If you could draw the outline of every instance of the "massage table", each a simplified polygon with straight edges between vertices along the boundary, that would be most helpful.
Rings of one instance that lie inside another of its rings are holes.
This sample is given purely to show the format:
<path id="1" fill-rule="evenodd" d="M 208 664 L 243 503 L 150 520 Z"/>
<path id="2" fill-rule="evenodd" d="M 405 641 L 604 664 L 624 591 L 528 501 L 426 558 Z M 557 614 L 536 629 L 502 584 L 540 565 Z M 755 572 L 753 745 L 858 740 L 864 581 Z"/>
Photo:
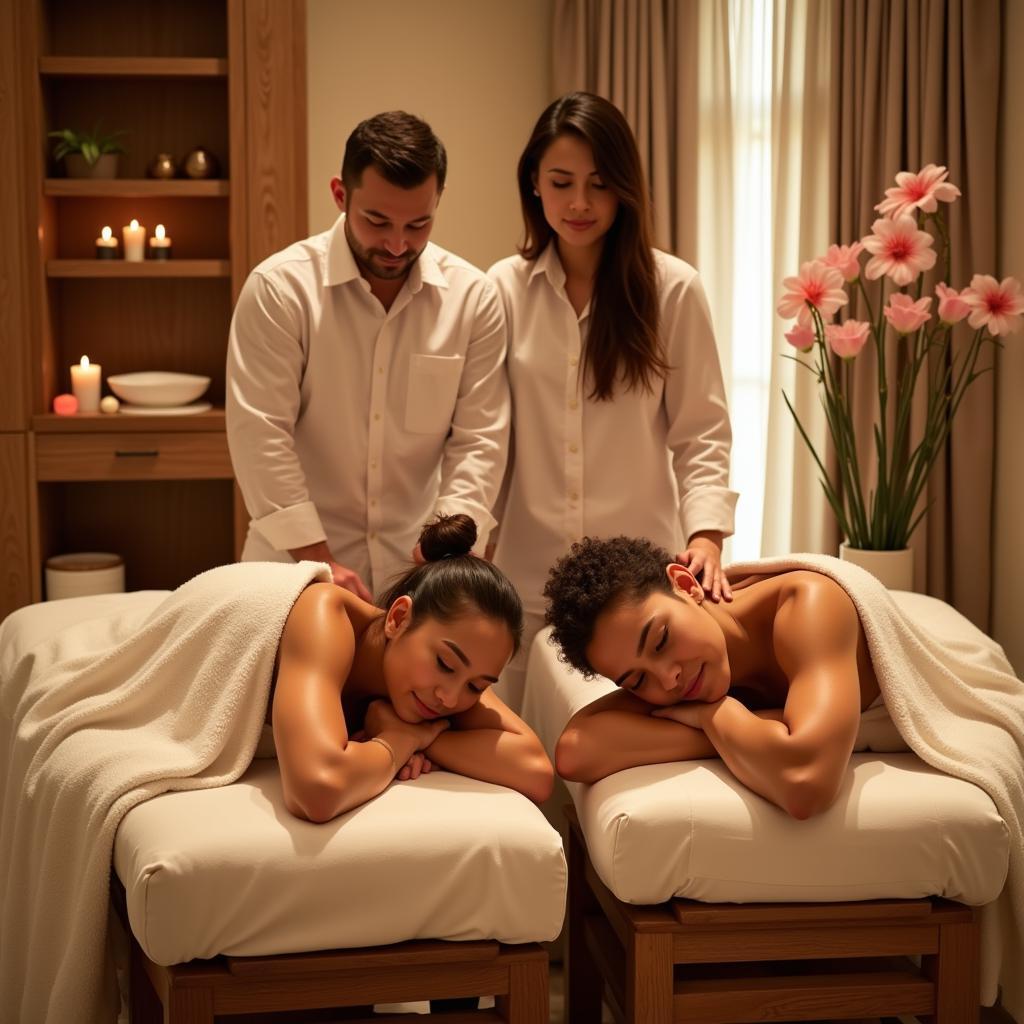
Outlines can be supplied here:
<path id="1" fill-rule="evenodd" d="M 842 791 L 828 812 L 799 822 L 739 783 L 719 759 L 634 767 L 590 785 L 569 783 L 569 898 L 566 1019 L 576 1024 L 600 1021 L 602 999 L 618 1021 L 652 1024 L 845 1019 L 906 1014 L 944 1024 L 977 1022 L 979 1011 L 979 931 L 994 926 L 994 916 L 976 910 L 997 900 L 1007 876 L 1011 837 L 991 798 L 977 786 L 932 769 L 906 748 L 882 704 L 866 712 Z M 585 679 L 560 661 L 544 629 L 530 650 L 523 712 L 553 758 L 558 737 L 573 713 L 614 688 L 606 678 Z M 897 603 L 932 618 L 944 637 L 962 636 L 974 628 L 947 604 L 921 595 L 899 593 Z"/>
<path id="2" fill-rule="evenodd" d="M 269 728 L 246 774 L 227 787 L 163 793 L 129 810 L 118 828 L 113 851 L 111 903 L 130 940 L 130 1010 L 133 1023 L 213 1024 L 214 1017 L 466 997 L 494 996 L 494 1008 L 470 1011 L 461 1018 L 535 1024 L 548 1018 L 548 957 L 539 943 L 556 937 L 563 923 L 567 872 L 560 838 L 530 801 L 511 790 L 440 771 L 392 786 L 373 800 L 323 825 L 301 821 L 286 811 Z M 131 609 L 143 611 L 164 599 L 164 592 L 142 592 L 50 602 L 22 608 L 5 622 L 6 662 L 62 627 Z M 372 1016 L 369 1008 L 359 1018 L 378 1023 L 409 1017 Z"/>

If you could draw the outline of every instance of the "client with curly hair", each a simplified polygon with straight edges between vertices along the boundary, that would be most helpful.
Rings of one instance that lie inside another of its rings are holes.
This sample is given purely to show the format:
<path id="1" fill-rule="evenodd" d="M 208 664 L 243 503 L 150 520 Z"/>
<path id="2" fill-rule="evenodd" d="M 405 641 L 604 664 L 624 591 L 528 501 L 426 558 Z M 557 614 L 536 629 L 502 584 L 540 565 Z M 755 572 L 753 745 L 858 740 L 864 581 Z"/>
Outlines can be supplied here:
<path id="1" fill-rule="evenodd" d="M 586 537 L 552 568 L 545 588 L 546 618 L 563 660 L 589 677 L 604 675 L 620 688 L 578 711 L 565 727 L 556 749 L 556 770 L 567 780 L 591 783 L 628 767 L 719 756 L 743 784 L 799 819 L 825 811 L 836 798 L 857 736 L 860 713 L 881 697 L 858 612 L 842 585 L 819 573 L 800 569 L 733 582 L 734 601 L 727 605 L 706 601 L 703 588 L 685 566 L 674 563 L 668 552 L 644 540 L 621 537 L 601 540 Z"/>

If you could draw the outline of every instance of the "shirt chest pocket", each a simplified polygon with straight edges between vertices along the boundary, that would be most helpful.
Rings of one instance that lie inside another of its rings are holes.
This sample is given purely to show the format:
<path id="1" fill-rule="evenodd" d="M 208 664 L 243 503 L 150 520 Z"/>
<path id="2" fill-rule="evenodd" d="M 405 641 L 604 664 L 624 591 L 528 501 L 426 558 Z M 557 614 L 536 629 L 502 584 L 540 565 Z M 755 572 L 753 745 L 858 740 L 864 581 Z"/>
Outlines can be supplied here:
<path id="1" fill-rule="evenodd" d="M 410 362 L 405 417 L 405 427 L 408 432 L 424 434 L 447 433 L 451 423 L 465 359 L 461 356 L 412 355 Z"/>

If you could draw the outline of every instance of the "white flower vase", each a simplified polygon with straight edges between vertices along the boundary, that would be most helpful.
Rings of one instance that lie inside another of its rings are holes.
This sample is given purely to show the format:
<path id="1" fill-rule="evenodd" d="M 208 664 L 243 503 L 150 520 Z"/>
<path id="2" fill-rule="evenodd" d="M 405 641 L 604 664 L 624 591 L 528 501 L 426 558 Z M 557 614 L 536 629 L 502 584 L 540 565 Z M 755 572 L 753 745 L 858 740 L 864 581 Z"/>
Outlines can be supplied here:
<path id="1" fill-rule="evenodd" d="M 913 590 L 913 576 L 914 564 L 913 551 L 910 547 L 897 550 L 873 550 L 856 548 L 842 542 L 840 546 L 840 559 L 858 565 L 876 577 L 887 589 L 894 590 L 909 591 Z"/>

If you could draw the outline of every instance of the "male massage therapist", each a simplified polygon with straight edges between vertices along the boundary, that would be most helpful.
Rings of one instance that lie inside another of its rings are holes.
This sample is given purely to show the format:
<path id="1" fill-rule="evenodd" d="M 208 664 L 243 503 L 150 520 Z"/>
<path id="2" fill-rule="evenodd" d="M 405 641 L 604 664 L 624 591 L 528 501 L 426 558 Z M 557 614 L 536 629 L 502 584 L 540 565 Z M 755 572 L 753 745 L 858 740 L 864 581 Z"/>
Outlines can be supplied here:
<path id="1" fill-rule="evenodd" d="M 446 149 L 425 122 L 405 112 L 388 112 L 359 123 L 347 141 L 341 172 L 329 185 L 341 215 L 330 230 L 294 244 L 256 266 L 241 291 L 231 324 L 227 363 L 227 436 L 235 473 L 251 520 L 241 559 L 283 561 L 313 559 L 330 563 L 336 583 L 367 599 L 408 563 L 422 526 L 437 512 L 470 514 L 478 525 L 481 551 L 494 522 L 491 514 L 506 462 L 509 425 L 509 395 L 505 368 L 506 334 L 502 306 L 494 285 L 472 265 L 428 241 L 446 175 Z"/>

